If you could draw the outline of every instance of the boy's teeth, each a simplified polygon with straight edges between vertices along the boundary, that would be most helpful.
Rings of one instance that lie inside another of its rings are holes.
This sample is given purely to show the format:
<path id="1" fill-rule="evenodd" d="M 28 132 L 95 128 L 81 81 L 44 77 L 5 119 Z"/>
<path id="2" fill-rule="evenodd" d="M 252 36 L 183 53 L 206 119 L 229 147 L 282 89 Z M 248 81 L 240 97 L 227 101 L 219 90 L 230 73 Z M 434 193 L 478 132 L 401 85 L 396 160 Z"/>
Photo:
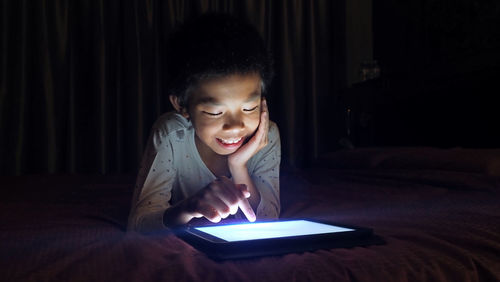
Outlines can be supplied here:
<path id="1" fill-rule="evenodd" d="M 241 139 L 240 137 L 239 139 L 235 139 L 231 140 L 220 139 L 223 143 L 227 144 L 231 144 L 238 143 Z"/>

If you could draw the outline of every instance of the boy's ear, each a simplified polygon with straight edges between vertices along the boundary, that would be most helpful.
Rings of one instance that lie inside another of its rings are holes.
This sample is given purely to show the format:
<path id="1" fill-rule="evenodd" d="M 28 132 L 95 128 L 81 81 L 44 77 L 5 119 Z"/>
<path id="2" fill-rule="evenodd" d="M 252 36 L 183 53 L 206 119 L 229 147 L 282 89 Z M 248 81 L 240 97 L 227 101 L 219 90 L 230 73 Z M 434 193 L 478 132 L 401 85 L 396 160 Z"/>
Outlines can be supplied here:
<path id="1" fill-rule="evenodd" d="M 189 118 L 189 114 L 186 108 L 181 106 L 179 102 L 179 98 L 177 96 L 173 95 L 169 95 L 169 99 L 172 105 L 177 112 L 186 118 Z"/>

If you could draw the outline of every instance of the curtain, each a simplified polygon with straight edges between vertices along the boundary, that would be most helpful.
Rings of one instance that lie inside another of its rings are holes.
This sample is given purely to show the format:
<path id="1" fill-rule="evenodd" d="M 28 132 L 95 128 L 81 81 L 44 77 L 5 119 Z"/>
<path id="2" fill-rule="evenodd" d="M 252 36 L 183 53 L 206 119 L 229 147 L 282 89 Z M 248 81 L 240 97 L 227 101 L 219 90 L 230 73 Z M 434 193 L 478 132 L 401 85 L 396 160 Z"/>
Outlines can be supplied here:
<path id="1" fill-rule="evenodd" d="M 324 0 L 311 1 L 208 1 L 160 1 L 150 0 L 102 1 L 53 0 L 49 1 L 3 0 L 1 4 L 0 111 L 0 173 L 4 175 L 17 175 L 39 173 L 135 173 L 153 122 L 161 114 L 172 109 L 166 96 L 164 48 L 168 34 L 176 25 L 190 18 L 209 11 L 225 12 L 249 19 L 261 33 L 274 56 L 276 75 L 268 95 L 271 119 L 277 123 L 281 131 L 283 164 L 294 166 L 309 166 L 321 153 L 333 149 L 337 125 L 333 113 L 337 106 L 339 92 L 345 83 L 344 42 L 344 2 Z"/>

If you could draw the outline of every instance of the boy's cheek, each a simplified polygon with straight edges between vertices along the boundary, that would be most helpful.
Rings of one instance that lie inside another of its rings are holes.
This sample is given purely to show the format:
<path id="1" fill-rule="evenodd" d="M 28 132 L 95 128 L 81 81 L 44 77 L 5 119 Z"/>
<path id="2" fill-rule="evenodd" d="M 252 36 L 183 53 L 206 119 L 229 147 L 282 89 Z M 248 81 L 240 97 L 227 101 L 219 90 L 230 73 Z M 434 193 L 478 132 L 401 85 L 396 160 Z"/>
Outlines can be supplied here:
<path id="1" fill-rule="evenodd" d="M 245 122 L 246 130 L 251 134 L 253 134 L 257 129 L 260 123 L 260 120 L 250 119 L 252 120 L 246 120 Z"/>
<path id="2" fill-rule="evenodd" d="M 217 119 L 210 118 L 203 115 L 204 114 L 200 114 L 193 117 L 192 121 L 195 128 L 204 128 L 214 126 L 216 123 L 217 125 Z"/>

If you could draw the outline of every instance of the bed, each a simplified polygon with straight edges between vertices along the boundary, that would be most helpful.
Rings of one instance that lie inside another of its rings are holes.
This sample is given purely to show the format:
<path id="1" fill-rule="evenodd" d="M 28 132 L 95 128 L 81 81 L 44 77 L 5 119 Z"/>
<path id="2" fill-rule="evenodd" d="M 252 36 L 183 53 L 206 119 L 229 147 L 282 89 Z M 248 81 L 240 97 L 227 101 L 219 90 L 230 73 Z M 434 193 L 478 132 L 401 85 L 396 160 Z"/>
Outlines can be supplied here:
<path id="1" fill-rule="evenodd" d="M 214 261 L 168 231 L 151 234 L 127 233 L 125 228 L 135 175 L 36 175 L 17 177 L 0 177 L 4 194 L 0 200 L 0 281 L 500 281 L 500 149 L 443 149 L 423 148 L 371 148 L 346 150 L 324 155 L 312 169 L 282 170 L 281 185 L 282 218 L 300 217 L 322 219 L 372 228 L 387 244 L 346 249 L 342 248 L 238 260 Z"/>

